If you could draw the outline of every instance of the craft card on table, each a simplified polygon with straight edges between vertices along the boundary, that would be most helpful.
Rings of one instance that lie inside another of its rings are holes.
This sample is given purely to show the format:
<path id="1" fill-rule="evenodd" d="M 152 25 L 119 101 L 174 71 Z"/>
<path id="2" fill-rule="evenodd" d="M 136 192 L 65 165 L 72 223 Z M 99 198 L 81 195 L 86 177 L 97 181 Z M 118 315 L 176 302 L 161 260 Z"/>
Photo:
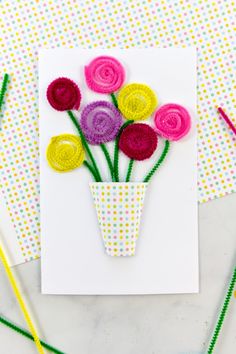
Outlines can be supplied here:
<path id="1" fill-rule="evenodd" d="M 61 49 L 41 49 L 39 56 L 40 163 L 42 265 L 42 292 L 46 294 L 153 294 L 198 292 L 197 160 L 196 121 L 196 48 L 168 48 L 170 49 L 100 50 Z"/>

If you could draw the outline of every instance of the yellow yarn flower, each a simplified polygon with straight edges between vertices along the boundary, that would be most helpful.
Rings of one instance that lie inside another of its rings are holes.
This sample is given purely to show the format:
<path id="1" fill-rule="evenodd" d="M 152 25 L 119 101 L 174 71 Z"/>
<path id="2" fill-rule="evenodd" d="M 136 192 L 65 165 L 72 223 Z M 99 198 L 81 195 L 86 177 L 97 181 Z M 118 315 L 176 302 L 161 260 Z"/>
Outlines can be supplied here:
<path id="1" fill-rule="evenodd" d="M 46 156 L 47 156 L 47 160 L 50 166 L 55 170 L 59 172 L 65 172 L 73 170 L 81 166 L 85 158 L 85 154 L 80 137 L 70 134 L 63 134 L 58 136 L 52 137 L 49 145 L 48 146 Z"/>
<path id="2" fill-rule="evenodd" d="M 157 98 L 155 94 L 152 89 L 148 86 L 143 84 L 134 83 L 125 86 L 121 89 L 118 95 L 118 105 L 119 109 L 125 118 L 131 120 L 144 120 L 148 118 L 154 111 L 157 105 Z"/>

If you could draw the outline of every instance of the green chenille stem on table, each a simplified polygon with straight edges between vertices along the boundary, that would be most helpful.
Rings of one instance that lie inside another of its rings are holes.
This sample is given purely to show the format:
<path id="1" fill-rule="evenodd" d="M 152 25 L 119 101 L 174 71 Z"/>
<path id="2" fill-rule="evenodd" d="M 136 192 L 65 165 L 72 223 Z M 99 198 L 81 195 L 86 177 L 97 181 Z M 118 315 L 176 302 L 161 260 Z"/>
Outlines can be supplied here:
<path id="1" fill-rule="evenodd" d="M 116 108 L 118 108 L 118 102 L 114 93 L 109 94 L 111 95 L 112 101 Z"/>
<path id="2" fill-rule="evenodd" d="M 6 92 L 7 86 L 9 80 L 9 76 L 8 74 L 4 74 L 3 80 L 0 92 L 0 111 L 3 103 L 3 101 L 4 97 Z"/>
<path id="3" fill-rule="evenodd" d="M 134 160 L 132 159 L 130 159 L 127 172 L 126 178 L 126 182 L 129 182 L 130 180 L 131 175 L 134 162 Z"/>
<path id="4" fill-rule="evenodd" d="M 22 335 L 31 340 L 34 341 L 34 340 L 33 336 L 29 332 L 22 328 L 16 325 L 5 318 L 4 319 L 1 315 L 0 318 L 0 323 L 1 323 L 17 332 Z M 41 345 L 48 350 L 54 353 L 59 354 L 66 354 L 52 346 L 41 340 L 40 341 Z"/>
<path id="5" fill-rule="evenodd" d="M 207 354 L 212 354 L 216 343 L 218 338 L 228 309 L 229 305 L 233 292 L 234 288 L 236 284 L 236 267 L 235 267 L 232 275 L 227 293 L 219 316 L 215 329 L 207 351 Z"/>
<path id="6" fill-rule="evenodd" d="M 105 156 L 110 172 L 112 180 L 113 182 L 114 180 L 114 174 L 112 161 L 108 150 L 105 144 L 102 144 L 100 145 L 103 152 Z"/>
<path id="7" fill-rule="evenodd" d="M 123 124 L 120 129 L 116 139 L 115 141 L 114 156 L 114 178 L 115 182 L 119 182 L 119 139 L 122 132 L 125 127 L 134 122 L 133 120 L 129 120 Z"/>
<path id="8" fill-rule="evenodd" d="M 143 181 L 144 182 L 146 183 L 150 181 L 151 178 L 163 162 L 169 150 L 170 144 L 171 143 L 167 140 L 166 139 L 164 148 L 160 157 L 149 173 L 146 176 Z"/>
<path id="9" fill-rule="evenodd" d="M 6 326 L 17 332 L 33 341 L 34 343 L 35 339 L 31 333 L 24 329 L 20 327 L 9 321 L 1 316 L 0 317 L 0 323 L 1 323 Z M 0 110 L 1 110 L 3 102 L 7 87 L 7 84 L 9 80 L 9 75 L 7 74 L 5 74 L 3 80 L 2 86 L 0 92 Z M 54 353 L 59 354 L 66 354 L 43 341 L 40 340 L 41 345 L 48 350 Z"/>
<path id="10" fill-rule="evenodd" d="M 67 111 L 68 114 L 72 122 L 78 131 L 84 147 L 90 159 L 97 176 L 98 182 L 101 182 L 102 180 L 97 164 L 90 149 L 86 139 L 81 128 L 79 123 L 76 118 L 72 112 L 73 111 Z"/>
<path id="11" fill-rule="evenodd" d="M 87 168 L 94 178 L 95 181 L 98 182 L 99 182 L 97 175 L 93 168 L 88 162 L 89 161 L 84 161 L 83 163 Z"/>

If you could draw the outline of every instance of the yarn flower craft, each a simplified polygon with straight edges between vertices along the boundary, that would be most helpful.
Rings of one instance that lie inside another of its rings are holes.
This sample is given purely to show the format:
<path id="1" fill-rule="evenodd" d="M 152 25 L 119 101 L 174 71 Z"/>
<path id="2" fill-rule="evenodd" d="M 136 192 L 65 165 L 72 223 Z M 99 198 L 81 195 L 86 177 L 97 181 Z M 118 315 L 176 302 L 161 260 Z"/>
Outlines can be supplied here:
<path id="1" fill-rule="evenodd" d="M 50 83 L 49 87 L 48 85 L 47 93 L 47 97 L 49 102 L 53 108 L 59 111 L 64 111 L 74 109 L 78 109 L 80 105 L 81 98 L 81 94 L 79 89 L 77 85 L 71 80 L 67 78 L 59 78 Z"/>
<path id="2" fill-rule="evenodd" d="M 109 102 L 105 101 L 97 101 L 87 105 L 83 110 L 81 114 L 81 119 L 80 121 L 83 132 L 88 142 L 91 144 L 97 145 L 111 141 L 115 139 L 120 128 L 122 123 L 122 117 L 118 109 L 113 105 Z"/>
<path id="3" fill-rule="evenodd" d="M 143 84 L 134 83 L 125 86 L 121 89 L 118 95 L 118 106 L 121 112 L 126 119 L 133 120 L 144 120 L 150 117 L 154 111 L 157 105 L 157 99 L 155 94 L 153 90 L 148 86 Z"/>
<path id="4" fill-rule="evenodd" d="M 125 72 L 123 66 L 119 62 L 119 61 L 112 57 L 106 56 L 100 56 L 91 61 L 89 65 L 85 67 L 85 76 L 88 87 L 92 90 L 99 93 L 112 93 L 117 91 L 122 85 L 125 79 Z"/>
<path id="5" fill-rule="evenodd" d="M 99 221 L 102 226 L 102 234 L 106 251 L 109 255 L 116 256 L 134 255 L 138 229 L 144 195 L 147 184 L 165 160 L 170 148 L 170 142 L 179 141 L 189 132 L 191 125 L 191 119 L 187 110 L 182 106 L 176 103 L 169 103 L 158 107 L 158 100 L 156 94 L 151 87 L 143 83 L 130 83 L 123 85 L 125 81 L 125 70 L 121 62 L 110 56 L 100 56 L 93 59 L 84 69 L 85 80 L 89 89 L 95 92 L 109 95 L 111 102 L 104 100 L 98 100 L 84 105 L 78 117 L 76 113 L 81 105 L 81 92 L 76 83 L 70 79 L 64 77 L 58 78 L 49 84 L 46 95 L 49 103 L 56 110 L 66 112 L 78 135 L 63 134 L 51 138 L 46 154 L 49 166 L 58 172 L 65 172 L 74 170 L 82 166 L 86 167 L 96 181 L 91 186 Z M 161 153 L 157 153 L 156 162 L 139 183 L 130 182 L 135 164 L 154 156 L 160 145 L 159 141 L 163 138 L 165 139 Z M 111 183 L 107 188 L 107 194 L 104 189 L 103 177 L 94 155 L 94 146 L 99 146 L 102 151 L 110 173 Z M 119 159 L 121 151 L 129 160 L 125 177 L 120 177 Z M 110 220 L 110 210 L 107 223 L 105 216 L 101 222 L 101 216 L 105 213 L 105 209 L 110 207 L 113 202 L 114 220 Z M 114 141 L 113 156 L 107 144 Z M 122 228 L 123 221 L 129 215 L 126 225 L 126 229 Z M 122 221 L 121 226 L 117 227 L 117 217 Z M 153 122 L 142 123 L 153 116 Z M 124 205 L 122 196 L 126 196 Z M 111 199 L 110 187 L 113 191 Z M 135 202 L 134 193 L 138 197 Z M 125 204 L 127 210 L 122 209 Z"/>
<path id="6" fill-rule="evenodd" d="M 183 137 L 189 132 L 191 124 L 191 120 L 188 111 L 183 107 L 177 104 L 166 104 L 159 108 L 156 112 L 154 117 L 154 121 L 157 133 L 162 136 L 171 141 L 175 141 L 179 140 Z"/>
<path id="7" fill-rule="evenodd" d="M 81 166 L 84 161 L 85 157 L 85 153 L 83 147 L 80 137 L 70 134 L 61 134 L 63 135 L 56 136 L 52 138 L 50 143 L 47 149 L 47 159 L 50 166 L 55 170 L 59 172 L 65 172 L 73 170 Z"/>
<path id="8" fill-rule="evenodd" d="M 119 147 L 121 151 L 125 153 L 128 157 L 132 159 L 141 161 L 150 158 L 156 149 L 157 145 L 157 135 L 153 129 L 149 125 L 140 123 L 136 123 L 128 126 L 122 131 L 119 141 Z"/>

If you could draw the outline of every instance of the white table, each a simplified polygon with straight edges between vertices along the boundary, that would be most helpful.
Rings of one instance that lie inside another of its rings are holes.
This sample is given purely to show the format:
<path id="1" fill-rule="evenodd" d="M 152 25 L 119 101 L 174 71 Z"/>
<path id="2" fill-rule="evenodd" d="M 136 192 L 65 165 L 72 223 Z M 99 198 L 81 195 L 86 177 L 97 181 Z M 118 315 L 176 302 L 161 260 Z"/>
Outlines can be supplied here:
<path id="1" fill-rule="evenodd" d="M 40 295 L 40 261 L 36 261 L 16 267 L 14 270 L 23 286 L 23 293 L 33 310 L 34 317 L 37 322 L 41 338 L 68 354 L 197 354 L 204 353 L 205 345 L 208 341 L 227 287 L 233 266 L 236 261 L 236 194 L 234 194 L 199 206 L 200 240 L 200 279 L 201 289 L 199 295 L 123 296 L 44 296 Z M 28 354 L 37 353 L 34 344 L 27 339 L 0 324 L 0 354 Z M 236 349 L 236 300 L 234 296 L 224 325 L 214 354 L 233 354 Z M 26 326 L 2 267 L 0 265 L 0 312 L 8 318 L 22 326 Z"/>

